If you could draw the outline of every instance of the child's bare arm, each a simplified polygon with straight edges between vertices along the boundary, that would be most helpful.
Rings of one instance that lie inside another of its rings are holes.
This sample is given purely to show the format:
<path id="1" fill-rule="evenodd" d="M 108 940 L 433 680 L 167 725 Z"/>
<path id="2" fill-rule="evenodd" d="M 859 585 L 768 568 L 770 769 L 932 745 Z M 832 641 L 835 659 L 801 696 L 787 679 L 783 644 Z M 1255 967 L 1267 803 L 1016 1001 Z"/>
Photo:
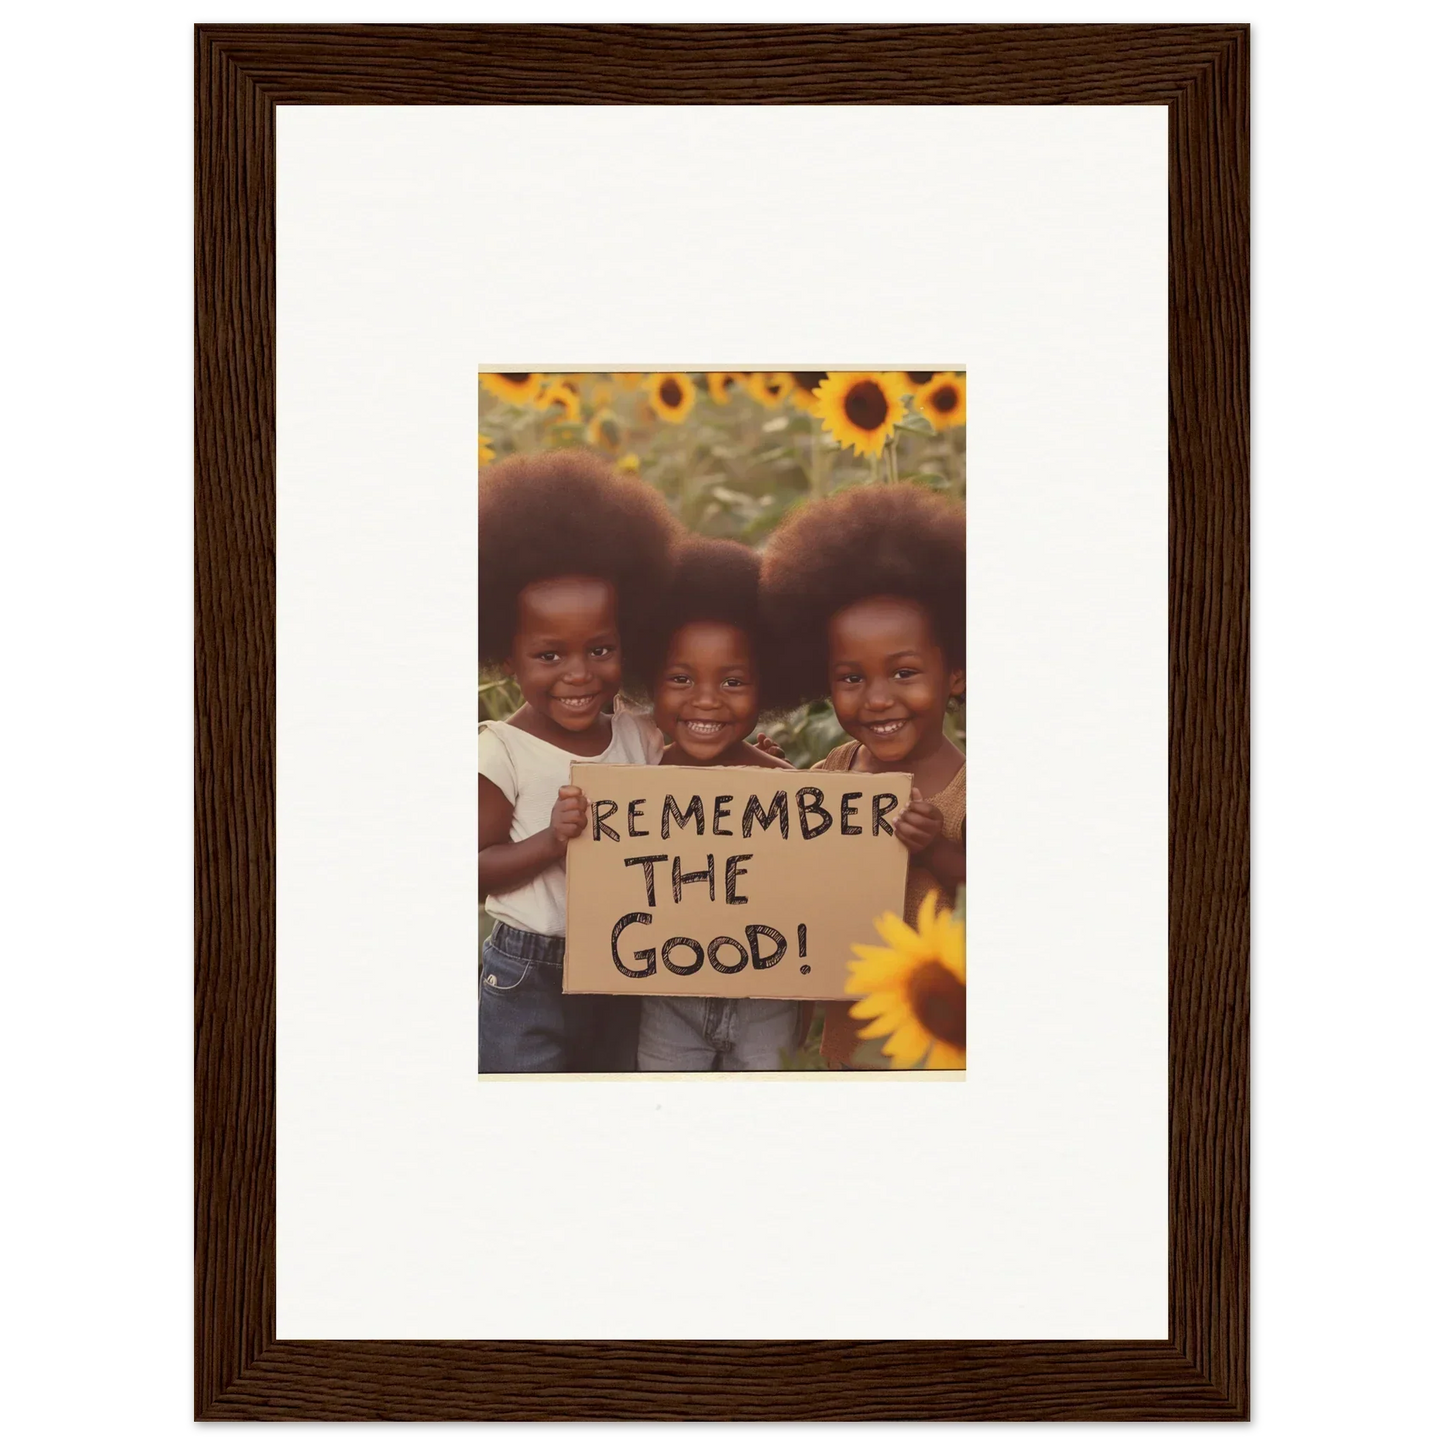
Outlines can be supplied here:
<path id="1" fill-rule="evenodd" d="M 966 854 L 963 843 L 942 835 L 942 812 L 934 805 L 924 801 L 919 790 L 914 788 L 910 802 L 895 824 L 895 833 L 917 860 L 931 872 L 954 894 L 965 881 Z"/>
<path id="2" fill-rule="evenodd" d="M 579 788 L 562 787 L 553 808 L 549 827 L 527 838 L 512 842 L 509 835 L 514 805 L 488 778 L 478 775 L 478 878 L 480 898 L 518 888 L 564 857 L 568 840 L 580 834 L 587 821 L 588 803 Z"/>
<path id="3" fill-rule="evenodd" d="M 966 883 L 966 849 L 962 842 L 940 836 L 920 857 L 920 861 L 944 884 L 954 893 Z"/>

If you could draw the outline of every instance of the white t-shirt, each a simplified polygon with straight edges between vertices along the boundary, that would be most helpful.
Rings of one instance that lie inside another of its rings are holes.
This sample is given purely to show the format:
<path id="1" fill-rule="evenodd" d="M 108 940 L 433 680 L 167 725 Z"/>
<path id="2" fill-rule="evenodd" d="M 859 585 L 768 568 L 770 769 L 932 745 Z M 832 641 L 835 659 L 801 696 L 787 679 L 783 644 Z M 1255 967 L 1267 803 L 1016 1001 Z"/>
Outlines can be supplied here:
<path id="1" fill-rule="evenodd" d="M 509 840 L 517 842 L 549 828 L 559 789 L 569 784 L 572 761 L 612 764 L 656 764 L 660 759 L 666 742 L 650 718 L 620 711 L 612 716 L 612 735 L 607 749 L 595 756 L 572 754 L 507 723 L 487 720 L 479 725 L 479 774 L 488 778 L 514 805 Z M 565 937 L 565 864 L 558 861 L 518 888 L 488 896 L 484 907 L 491 916 L 518 929 L 554 937 Z"/>

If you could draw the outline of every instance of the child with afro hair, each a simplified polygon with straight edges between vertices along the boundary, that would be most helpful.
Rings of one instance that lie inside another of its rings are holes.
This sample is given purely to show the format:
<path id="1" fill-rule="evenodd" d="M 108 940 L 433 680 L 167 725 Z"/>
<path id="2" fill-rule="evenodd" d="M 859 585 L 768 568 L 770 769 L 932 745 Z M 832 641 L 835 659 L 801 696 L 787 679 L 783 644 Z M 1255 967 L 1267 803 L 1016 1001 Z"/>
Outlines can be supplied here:
<path id="1" fill-rule="evenodd" d="M 589 804 L 568 779 L 574 758 L 609 763 L 656 763 L 663 747 L 655 729 L 633 714 L 609 711 L 626 677 L 634 675 L 645 625 L 657 608 L 676 526 L 664 502 L 647 486 L 586 451 L 558 451 L 510 458 L 484 470 L 479 481 L 479 663 L 513 676 L 525 701 L 506 722 L 482 722 L 479 731 L 478 804 L 478 883 L 493 929 L 482 950 L 478 1072 L 629 1070 L 635 1068 L 637 1000 L 562 993 L 566 844 L 585 827 Z"/>
<path id="2" fill-rule="evenodd" d="M 661 758 L 665 764 L 701 767 L 721 766 L 788 767 L 787 762 L 749 742 L 761 711 L 776 706 L 776 671 L 759 616 L 760 562 L 755 552 L 739 542 L 693 537 L 679 543 L 672 553 L 671 576 L 649 651 L 650 688 L 656 726 L 672 739 Z M 783 1050 L 795 1043 L 800 1008 L 794 1000 L 650 997 L 642 1001 L 637 1063 L 640 1070 L 686 1071 L 778 1069 Z"/>
<path id="3" fill-rule="evenodd" d="M 814 766 L 826 770 L 912 773 L 912 800 L 893 826 L 910 854 L 903 917 L 914 926 L 925 897 L 937 892 L 942 907 L 951 907 L 965 876 L 965 764 L 963 754 L 943 730 L 946 711 L 963 698 L 965 653 L 965 517 L 961 506 L 913 484 L 897 483 L 856 487 L 796 508 L 772 537 L 763 560 L 763 600 L 770 626 L 788 636 L 796 700 L 827 694 L 849 739 Z M 834 1067 L 889 1067 L 878 1041 L 860 1039 L 847 1002 L 834 1002 L 824 1008 L 823 1056 Z M 947 1040 L 963 1049 L 963 1016 L 936 1021 L 958 1037 Z"/>

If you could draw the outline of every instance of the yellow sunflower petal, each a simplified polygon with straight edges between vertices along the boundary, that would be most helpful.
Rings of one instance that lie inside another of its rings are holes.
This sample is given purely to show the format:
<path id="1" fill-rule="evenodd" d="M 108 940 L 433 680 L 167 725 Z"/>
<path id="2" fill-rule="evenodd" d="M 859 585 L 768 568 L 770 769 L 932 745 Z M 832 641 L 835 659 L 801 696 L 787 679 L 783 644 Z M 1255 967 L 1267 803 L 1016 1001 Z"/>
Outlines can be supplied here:
<path id="1" fill-rule="evenodd" d="M 964 1069 L 966 1065 L 965 1051 L 941 1040 L 935 1040 L 926 1063 L 927 1069 Z"/>
<path id="2" fill-rule="evenodd" d="M 614 412 L 608 408 L 602 408 L 595 413 L 588 424 L 585 435 L 589 444 L 602 450 L 615 455 L 622 445 L 624 435 L 620 421 Z"/>
<path id="3" fill-rule="evenodd" d="M 961 967 L 964 931 L 962 920 L 950 910 L 940 904 L 935 914 L 932 925 L 927 937 L 933 955 L 956 972 Z"/>
<path id="4" fill-rule="evenodd" d="M 480 465 L 495 459 L 495 452 L 491 444 L 492 438 L 485 435 L 478 434 L 478 460 Z"/>
<path id="5" fill-rule="evenodd" d="M 923 1057 L 933 1040 L 922 1025 L 911 1019 L 901 1026 L 882 1047 L 883 1053 L 894 1061 L 894 1067 L 911 1068 Z"/>
<path id="6" fill-rule="evenodd" d="M 857 1031 L 860 1037 L 871 1038 L 886 1037 L 896 1032 L 907 1023 L 910 1015 L 906 1005 L 891 1011 L 882 1013 Z"/>
<path id="7" fill-rule="evenodd" d="M 729 372 L 708 372 L 706 376 L 708 392 L 712 401 L 720 406 L 730 403 L 732 393 L 739 388 L 741 379 L 737 373 Z"/>
<path id="8" fill-rule="evenodd" d="M 962 981 L 966 981 L 964 928 L 961 920 L 954 919 L 950 922 L 944 935 L 939 953 L 939 961 Z"/>
<path id="9" fill-rule="evenodd" d="M 910 1011 L 906 997 L 899 991 L 881 991 L 876 993 L 872 993 L 852 1004 L 849 1011 L 851 1016 L 858 1019 L 891 1016 L 896 1013 Z"/>
<path id="10" fill-rule="evenodd" d="M 907 960 L 896 959 L 890 962 L 851 963 L 846 992 L 853 994 L 873 993 L 883 991 L 899 991 L 904 985 L 909 975 L 917 965 Z"/>
<path id="11" fill-rule="evenodd" d="M 875 927 L 889 944 L 910 959 L 919 960 L 932 956 L 924 940 L 897 915 L 888 913 L 875 920 Z"/>
<path id="12" fill-rule="evenodd" d="M 852 448 L 859 456 L 878 456 L 905 413 L 905 385 L 899 373 L 867 372 L 863 373 L 830 373 L 815 390 L 816 414 L 821 418 L 824 430 L 843 446 Z"/>
<path id="13" fill-rule="evenodd" d="M 907 393 L 911 395 L 917 392 L 927 385 L 938 373 L 921 371 L 911 372 L 896 373 L 904 384 Z"/>
<path id="14" fill-rule="evenodd" d="M 534 406 L 537 411 L 549 412 L 554 408 L 560 408 L 566 423 L 577 423 L 581 416 L 581 401 L 575 385 L 562 379 L 552 383 L 535 399 Z"/>
<path id="15" fill-rule="evenodd" d="M 938 890 L 932 890 L 924 898 L 919 908 L 916 931 L 921 938 L 931 943 L 939 898 Z"/>
<path id="16" fill-rule="evenodd" d="M 771 409 L 780 406 L 793 389 L 793 380 L 787 372 L 755 372 L 747 374 L 746 385 L 750 395 L 764 406 Z"/>
<path id="17" fill-rule="evenodd" d="M 789 403 L 799 410 L 811 415 L 818 415 L 817 388 L 827 376 L 827 372 L 792 372 L 788 374 L 794 384 L 793 389 L 788 397 Z"/>
<path id="18" fill-rule="evenodd" d="M 543 390 L 546 378 L 543 374 L 527 373 L 482 373 L 479 378 L 482 387 L 499 399 L 521 407 L 533 405 Z"/>
<path id="19" fill-rule="evenodd" d="M 900 956 L 897 950 L 891 947 L 874 944 L 854 944 L 852 946 L 859 962 L 884 962 L 890 960 L 897 960 Z"/>
<path id="20" fill-rule="evenodd" d="M 691 410 L 697 398 L 697 388 L 691 377 L 684 373 L 655 373 L 647 379 L 647 397 L 650 407 L 661 420 L 670 424 L 677 424 L 683 421 Z"/>
<path id="21" fill-rule="evenodd" d="M 928 419 L 937 432 L 964 425 L 966 421 L 966 377 L 951 372 L 935 373 L 929 382 L 915 393 L 913 400 L 915 408 Z"/>

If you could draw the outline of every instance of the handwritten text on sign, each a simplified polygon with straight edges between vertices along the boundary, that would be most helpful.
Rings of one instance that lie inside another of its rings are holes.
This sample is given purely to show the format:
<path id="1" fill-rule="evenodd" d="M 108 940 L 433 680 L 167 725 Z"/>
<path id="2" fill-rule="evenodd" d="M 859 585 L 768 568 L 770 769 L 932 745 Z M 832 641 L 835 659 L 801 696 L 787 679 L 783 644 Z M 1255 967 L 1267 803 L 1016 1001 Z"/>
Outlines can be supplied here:
<path id="1" fill-rule="evenodd" d="M 875 917 L 902 908 L 907 856 L 890 823 L 908 804 L 910 775 L 729 768 L 638 767 L 574 763 L 571 777 L 591 803 L 588 827 L 567 849 L 567 942 L 564 987 L 569 992 L 663 994 L 726 997 L 842 998 L 853 943 L 876 941 Z"/>

